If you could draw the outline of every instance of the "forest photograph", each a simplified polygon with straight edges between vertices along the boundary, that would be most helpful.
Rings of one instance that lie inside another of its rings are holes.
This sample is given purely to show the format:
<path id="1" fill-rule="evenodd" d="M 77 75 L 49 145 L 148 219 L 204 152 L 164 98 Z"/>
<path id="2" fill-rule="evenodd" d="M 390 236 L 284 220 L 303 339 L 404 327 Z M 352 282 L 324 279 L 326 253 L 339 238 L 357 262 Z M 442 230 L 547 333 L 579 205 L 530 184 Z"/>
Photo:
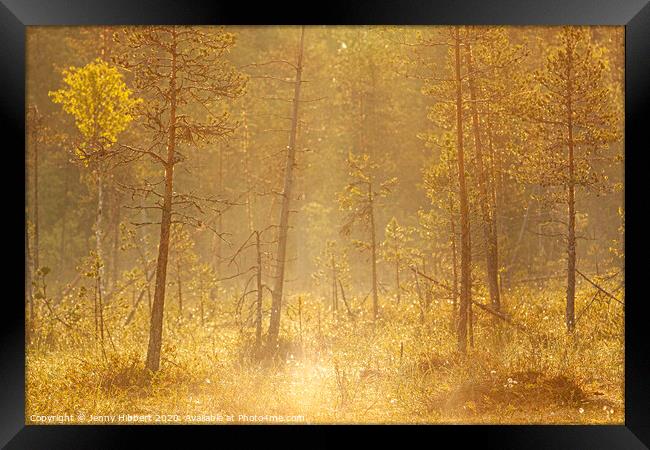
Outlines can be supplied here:
<path id="1" fill-rule="evenodd" d="M 25 417 L 27 424 L 624 424 L 625 409 L 624 124 L 625 36 L 623 26 L 28 26 L 26 35 L 25 204 Z"/>

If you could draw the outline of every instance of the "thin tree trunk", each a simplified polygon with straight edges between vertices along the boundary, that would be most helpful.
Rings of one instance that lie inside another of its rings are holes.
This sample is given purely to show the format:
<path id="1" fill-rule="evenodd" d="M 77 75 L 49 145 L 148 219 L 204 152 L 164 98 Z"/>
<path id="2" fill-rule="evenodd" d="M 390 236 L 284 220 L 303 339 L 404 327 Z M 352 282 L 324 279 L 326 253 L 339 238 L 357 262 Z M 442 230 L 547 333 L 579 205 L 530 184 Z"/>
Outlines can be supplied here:
<path id="1" fill-rule="evenodd" d="M 458 325 L 458 350 L 462 353 L 466 353 L 467 339 L 467 325 L 469 306 L 469 299 L 471 278 L 469 232 L 469 213 L 464 161 L 463 136 L 462 95 L 460 46 L 460 34 L 459 27 L 455 26 L 455 70 L 456 92 L 456 117 L 457 139 L 457 155 L 460 213 L 461 239 L 461 274 L 460 305 Z"/>
<path id="2" fill-rule="evenodd" d="M 26 257 L 25 262 L 25 290 L 26 300 L 28 303 L 29 311 L 29 315 L 27 323 L 26 331 L 28 339 L 27 338 L 28 343 L 31 342 L 31 338 L 33 333 L 34 319 L 34 300 L 32 294 L 32 285 L 31 287 L 32 277 L 30 267 L 31 262 L 29 244 L 29 236 L 27 232 L 27 228 L 26 226 L 25 239 L 25 253 Z"/>
<path id="3" fill-rule="evenodd" d="M 575 185 L 574 162 L 573 124 L 572 87 L 572 76 L 571 72 L 572 56 L 570 49 L 567 53 L 569 60 L 568 64 L 569 68 L 567 88 L 568 149 L 568 169 L 569 173 L 567 189 L 568 193 L 568 228 L 567 251 L 567 290 L 566 313 L 566 325 L 569 332 L 573 332 L 575 323 L 575 288 L 576 254 L 575 219 Z"/>
<path id="4" fill-rule="evenodd" d="M 120 204 L 120 199 L 117 190 L 113 190 L 113 204 L 115 216 L 113 223 L 113 234 L 111 256 L 111 279 L 110 288 L 112 292 L 115 288 L 117 283 L 119 271 L 119 256 L 121 209 Z"/>
<path id="5" fill-rule="evenodd" d="M 247 187 L 246 202 L 247 217 L 249 233 L 253 233 L 254 229 L 253 202 L 252 190 L 253 188 L 253 183 L 251 179 L 250 164 L 249 141 L 248 123 L 246 114 L 244 111 L 242 120 L 243 134 L 244 165 L 245 177 Z"/>
<path id="6" fill-rule="evenodd" d="M 151 315 L 152 306 L 151 283 L 154 273 L 149 274 L 148 263 L 146 256 L 146 236 L 144 227 L 138 227 L 139 234 L 140 248 L 139 253 L 144 274 L 146 279 L 146 285 L 148 310 Z M 145 208 L 140 208 L 140 219 L 143 224 L 147 221 L 146 212 Z M 142 202 L 140 206 L 144 206 Z"/>
<path id="7" fill-rule="evenodd" d="M 98 309 L 98 286 L 96 281 L 95 284 L 95 288 L 93 294 L 93 313 L 94 325 L 95 339 L 97 340 L 99 339 L 98 335 L 99 325 L 98 316 L 99 318 Z"/>
<path id="8" fill-rule="evenodd" d="M 277 268 L 275 284 L 273 291 L 271 312 L 268 339 L 269 351 L 275 352 L 279 332 L 286 262 L 286 255 L 288 236 L 290 206 L 292 194 L 293 180 L 293 171 L 295 166 L 299 105 L 302 80 L 304 37 L 305 29 L 302 25 L 301 30 L 294 86 L 294 95 L 293 102 L 291 128 L 285 168 L 284 185 L 280 218 L 277 257 Z"/>
<path id="9" fill-rule="evenodd" d="M 150 332 L 146 363 L 146 367 L 152 371 L 158 371 L 160 364 L 160 356 L 162 344 L 163 319 L 167 269 L 170 235 L 172 208 L 173 182 L 173 175 L 175 159 L 176 131 L 176 104 L 177 100 L 176 75 L 176 32 L 172 31 L 171 69 L 169 85 L 170 99 L 170 113 L 168 131 L 167 156 L 165 167 L 165 181 L 164 200 L 161 218 L 161 228 L 158 252 L 156 275 L 156 280 L 150 325 Z"/>
<path id="10" fill-rule="evenodd" d="M 34 106 L 34 116 L 32 137 L 33 145 L 33 182 L 34 186 L 33 199 L 34 228 L 33 235 L 33 248 L 30 253 L 30 235 L 26 232 L 26 292 L 29 303 L 29 328 L 28 333 L 32 334 L 35 323 L 34 293 L 33 280 L 32 278 L 39 268 L 39 219 L 38 196 L 38 144 L 37 140 L 38 136 L 38 112 Z M 29 211 L 27 211 L 27 217 L 29 217 Z"/>
<path id="11" fill-rule="evenodd" d="M 468 289 L 467 313 L 469 342 L 470 348 L 474 348 L 474 326 L 473 303 L 472 291 L 471 276 L 470 272 L 470 283 Z M 471 229 L 469 231 L 469 246 L 470 250 L 469 254 L 470 258 L 469 264 L 470 268 L 472 263 L 471 258 L 472 255 L 471 250 L 472 246 L 471 241 Z M 471 222 L 469 226 L 471 227 Z"/>
<path id="12" fill-rule="evenodd" d="M 131 310 L 129 314 L 125 320 L 123 326 L 127 326 L 132 320 L 136 312 L 138 306 L 142 299 L 148 291 L 148 285 L 150 281 L 153 277 L 153 273 L 149 274 L 145 268 L 145 280 L 147 285 L 143 287 L 139 294 L 137 298 L 134 302 Z M 134 290 L 136 286 L 134 282 Z"/>
<path id="13" fill-rule="evenodd" d="M 396 264 L 395 268 L 396 272 L 396 281 L 397 301 L 397 305 L 399 306 L 401 302 L 401 298 L 400 277 L 400 273 L 399 258 L 396 258 Z"/>
<path id="14" fill-rule="evenodd" d="M 102 279 L 100 275 L 97 280 L 97 288 L 98 310 L 98 317 L 99 323 L 100 337 L 102 344 L 102 348 L 104 343 L 104 318 L 103 297 L 101 287 Z"/>
<path id="15" fill-rule="evenodd" d="M 220 212 L 217 218 L 217 233 L 214 237 L 214 247 L 213 266 L 218 279 L 222 278 L 221 277 L 222 247 L 223 219 L 223 212 Z M 223 196 L 223 147 L 219 145 L 217 172 L 217 188 L 219 196 Z"/>
<path id="16" fill-rule="evenodd" d="M 336 266 L 335 265 L 334 256 L 331 257 L 332 281 L 332 313 L 334 319 L 338 308 L 338 301 L 337 297 L 338 293 L 337 280 Z"/>
<path id="17" fill-rule="evenodd" d="M 531 192 L 531 196 L 528 200 L 525 213 L 522 222 L 519 232 L 518 236 L 517 241 L 512 251 L 512 255 L 506 271 L 506 284 L 509 288 L 510 284 L 510 273 L 517 259 L 518 255 L 518 251 L 528 224 L 533 197 L 535 194 L 535 188 L 533 188 L 533 192 Z"/>
<path id="18" fill-rule="evenodd" d="M 425 324 L 425 309 L 426 301 L 422 294 L 417 269 L 413 271 L 416 288 L 417 293 L 419 298 L 420 312 L 419 319 L 420 317 L 420 324 L 423 325 Z"/>
<path id="19" fill-rule="evenodd" d="M 34 272 L 36 272 L 40 267 L 39 251 L 40 247 L 39 222 L 39 172 L 38 168 L 39 164 L 38 133 L 38 125 L 34 125 L 33 141 L 34 155 L 34 245 L 33 254 Z"/>
<path id="20" fill-rule="evenodd" d="M 181 269 L 178 259 L 177 262 L 176 266 L 177 280 L 177 291 L 179 307 L 179 318 L 182 318 L 183 314 L 183 307 L 182 290 L 182 286 Z"/>
<path id="21" fill-rule="evenodd" d="M 371 243 L 371 253 L 372 275 L 372 284 L 373 306 L 373 323 L 377 322 L 379 310 L 378 293 L 377 266 L 377 249 L 375 225 L 374 204 L 374 200 L 372 190 L 372 184 L 368 184 L 369 194 L 369 211 L 370 221 Z"/>
<path id="22" fill-rule="evenodd" d="M 298 301 L 298 308 L 299 328 L 299 335 L 300 349 L 302 353 L 303 344 L 302 331 L 302 296 L 299 296 Z"/>
<path id="23" fill-rule="evenodd" d="M 97 200 L 96 223 L 95 237 L 96 241 L 96 253 L 99 264 L 98 276 L 100 281 L 98 287 L 101 296 L 102 298 L 105 291 L 104 286 L 105 283 L 104 278 L 105 269 L 104 268 L 105 260 L 103 252 L 103 219 L 104 197 L 104 179 L 103 168 L 100 164 L 97 170 Z"/>
<path id="24" fill-rule="evenodd" d="M 483 149 L 477 103 L 477 99 L 475 82 L 473 72 L 472 53 L 470 45 L 466 43 L 466 57 L 468 73 L 468 81 L 470 93 L 471 107 L 478 176 L 480 199 L 479 203 L 482 215 L 482 226 L 484 234 L 486 251 L 485 255 L 486 259 L 486 268 L 488 285 L 492 306 L 497 312 L 500 308 L 500 300 L 498 282 L 498 260 L 496 235 L 494 235 L 495 229 L 493 222 L 494 213 L 491 202 L 491 197 L 489 193 L 489 182 L 486 177 L 483 153 Z"/>
<path id="25" fill-rule="evenodd" d="M 451 188 L 453 185 L 453 166 L 451 158 L 448 158 L 449 194 L 449 221 L 451 238 L 450 243 L 452 258 L 452 307 L 451 324 L 452 330 L 456 330 L 457 326 L 458 281 L 458 259 L 456 241 L 456 224 L 454 216 L 454 202 L 453 193 Z"/>
<path id="26" fill-rule="evenodd" d="M 425 300 L 426 300 L 425 304 L 427 311 L 432 301 L 432 293 L 429 284 L 428 280 L 424 280 L 425 286 Z M 426 257 L 423 256 L 422 261 L 422 271 L 424 275 L 427 275 L 427 272 Z"/>
<path id="27" fill-rule="evenodd" d="M 64 174 L 64 186 L 63 203 L 61 213 L 61 224 L 62 222 L 60 239 L 59 256 L 59 265 L 62 269 L 65 264 L 66 241 L 67 227 L 67 219 L 68 199 L 67 199 L 69 191 L 69 171 L 65 167 L 63 168 Z"/>
<path id="28" fill-rule="evenodd" d="M 257 287 L 256 321 L 256 344 L 255 344 L 257 355 L 260 354 L 262 342 L 262 321 L 263 303 L 262 305 L 263 297 L 262 274 L 262 262 L 261 255 L 260 236 L 258 231 L 255 231 L 256 239 L 256 245 L 257 267 L 256 275 Z"/>
<path id="29" fill-rule="evenodd" d="M 494 237 L 496 252 L 497 268 L 498 266 L 499 257 L 498 244 L 498 231 L 499 227 L 498 222 L 498 215 L 501 189 L 500 188 L 500 176 L 501 170 L 500 165 L 500 157 L 495 150 L 493 144 L 492 124 L 491 117 L 490 103 L 488 100 L 487 105 L 487 118 L 488 140 L 488 148 L 490 156 L 490 167 L 491 187 L 492 209 L 492 221 L 493 229 L 492 234 Z M 499 299 L 501 305 L 502 282 L 502 278 L 497 270 L 497 275 L 499 291 Z"/>

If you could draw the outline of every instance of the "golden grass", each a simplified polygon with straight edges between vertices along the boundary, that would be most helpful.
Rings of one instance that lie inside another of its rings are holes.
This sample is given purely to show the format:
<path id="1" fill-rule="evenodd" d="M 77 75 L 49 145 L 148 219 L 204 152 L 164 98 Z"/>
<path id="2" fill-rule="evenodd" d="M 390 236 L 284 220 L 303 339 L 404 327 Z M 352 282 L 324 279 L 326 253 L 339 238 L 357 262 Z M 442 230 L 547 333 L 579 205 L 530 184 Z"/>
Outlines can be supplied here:
<path id="1" fill-rule="evenodd" d="M 434 303 L 421 326 L 417 306 L 403 301 L 399 309 L 391 298 L 384 298 L 383 320 L 374 328 L 363 315 L 352 322 L 343 311 L 335 320 L 322 308 L 319 326 L 318 300 L 302 294 L 303 312 L 296 318 L 297 296 L 289 298 L 288 314 L 284 318 L 279 357 L 272 363 L 260 363 L 250 358 L 254 330 L 224 321 L 232 317 L 226 300 L 221 310 L 214 309 L 203 327 L 190 312 L 180 321 L 173 305 L 168 305 L 161 370 L 153 375 L 142 368 L 147 342 L 145 305 L 132 323 L 124 328 L 122 309 L 118 303 L 107 308 L 107 322 L 113 344 L 106 338 L 103 347 L 92 337 L 91 319 L 77 321 L 73 332 L 52 320 L 39 323 L 40 340 L 27 347 L 27 423 L 63 423 L 53 416 L 68 415 L 73 423 L 129 423 L 128 416 L 144 416 L 144 423 L 539 423 L 621 424 L 624 420 L 623 385 L 624 352 L 622 311 L 603 301 L 593 305 L 579 321 L 575 335 L 567 335 L 563 322 L 563 299 L 559 288 L 552 293 L 519 289 L 509 294 L 508 311 L 526 331 L 518 330 L 476 311 L 474 345 L 464 357 L 455 351 L 455 338 L 450 329 L 450 311 L 447 303 Z M 579 296 L 579 308 L 589 300 L 588 291 Z"/>

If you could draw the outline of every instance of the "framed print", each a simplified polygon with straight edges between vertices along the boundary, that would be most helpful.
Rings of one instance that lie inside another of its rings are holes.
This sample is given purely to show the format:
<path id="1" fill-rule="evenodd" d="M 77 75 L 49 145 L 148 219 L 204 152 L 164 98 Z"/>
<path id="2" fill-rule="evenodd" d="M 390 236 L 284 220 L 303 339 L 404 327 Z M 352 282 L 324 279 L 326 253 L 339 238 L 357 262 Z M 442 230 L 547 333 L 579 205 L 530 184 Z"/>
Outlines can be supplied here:
<path id="1" fill-rule="evenodd" d="M 176 435 L 228 433 L 247 440 L 249 432 L 300 433 L 322 430 L 322 426 L 373 425 L 372 436 L 401 439 L 399 431 L 429 439 L 477 440 L 491 448 L 648 448 L 650 415 L 642 268 L 644 234 L 641 178 L 648 77 L 650 7 L 642 0 L 614 4 L 574 0 L 541 4 L 530 2 L 387 2 L 329 3 L 302 11 L 279 5 L 253 6 L 220 2 L 4 2 L 2 6 L 3 116 L 7 129 L 5 188 L 12 248 L 6 285 L 15 288 L 5 298 L 2 351 L 3 411 L 1 443 L 8 448 L 114 448 L 135 434 Z"/>

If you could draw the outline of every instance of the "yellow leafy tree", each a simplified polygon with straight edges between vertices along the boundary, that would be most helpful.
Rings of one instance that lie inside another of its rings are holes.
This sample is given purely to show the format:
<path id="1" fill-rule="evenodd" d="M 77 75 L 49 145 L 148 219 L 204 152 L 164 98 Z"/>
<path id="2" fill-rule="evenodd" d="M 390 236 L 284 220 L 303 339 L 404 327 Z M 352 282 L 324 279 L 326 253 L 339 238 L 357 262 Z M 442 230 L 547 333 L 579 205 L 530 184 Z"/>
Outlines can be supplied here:
<path id="1" fill-rule="evenodd" d="M 92 156 L 102 156 L 117 140 L 118 134 L 125 130 L 134 117 L 133 114 L 134 108 L 141 100 L 132 96 L 132 92 L 127 86 L 121 73 L 105 61 L 98 58 L 82 67 L 71 67 L 63 71 L 63 81 L 66 87 L 48 93 L 54 103 L 61 104 L 64 111 L 74 117 L 76 126 L 82 136 L 82 142 L 75 150 L 78 157 L 85 162 Z"/>
<path id="2" fill-rule="evenodd" d="M 105 162 L 117 153 L 114 145 L 119 134 L 133 121 L 135 106 L 143 100 L 134 97 L 124 81 L 121 73 L 102 59 L 98 58 L 82 67 L 71 67 L 63 71 L 63 82 L 66 87 L 47 93 L 54 103 L 61 104 L 64 111 L 74 117 L 76 126 L 81 135 L 81 140 L 75 147 L 74 151 L 77 158 L 87 167 L 93 161 L 97 185 L 97 214 L 95 230 L 96 246 L 100 267 L 98 274 L 98 293 L 101 300 L 104 289 L 102 239 L 102 230 L 104 175 L 107 169 Z"/>

